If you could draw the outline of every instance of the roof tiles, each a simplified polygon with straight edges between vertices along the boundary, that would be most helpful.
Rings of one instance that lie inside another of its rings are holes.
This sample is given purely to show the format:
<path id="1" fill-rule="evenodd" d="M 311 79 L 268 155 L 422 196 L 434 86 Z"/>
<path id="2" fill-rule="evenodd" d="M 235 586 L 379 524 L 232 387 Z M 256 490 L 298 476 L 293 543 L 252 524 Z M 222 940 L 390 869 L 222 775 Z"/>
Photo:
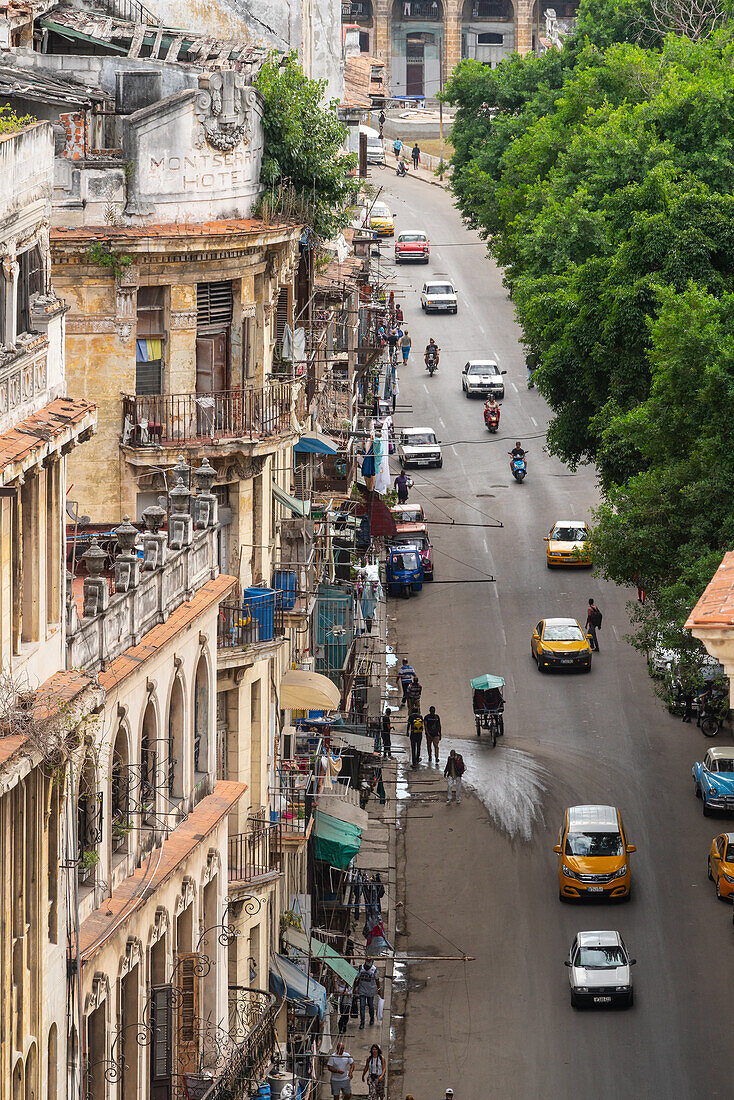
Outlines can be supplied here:
<path id="1" fill-rule="evenodd" d="M 7 480 L 2 475 L 8 468 L 40 461 L 46 451 L 53 449 L 48 446 L 65 435 L 74 434 L 73 429 L 81 427 L 92 427 L 95 422 L 96 405 L 84 399 L 58 398 L 40 410 L 21 421 L 0 435 L 0 480 Z M 11 476 L 17 476 L 17 471 L 13 471 Z"/>
<path id="2" fill-rule="evenodd" d="M 734 550 L 726 553 L 716 572 L 693 609 L 686 623 L 687 629 L 694 629 L 698 627 L 734 627 Z"/>

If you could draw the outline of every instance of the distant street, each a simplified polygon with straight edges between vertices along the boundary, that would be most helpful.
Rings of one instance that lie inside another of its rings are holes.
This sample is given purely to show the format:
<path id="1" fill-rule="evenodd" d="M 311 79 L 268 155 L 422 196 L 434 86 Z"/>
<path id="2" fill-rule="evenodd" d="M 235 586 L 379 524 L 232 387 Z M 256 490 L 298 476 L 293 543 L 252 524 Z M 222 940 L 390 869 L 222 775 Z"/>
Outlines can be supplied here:
<path id="1" fill-rule="evenodd" d="M 627 592 L 599 582 L 586 571 L 546 570 L 544 536 L 557 518 L 587 519 L 597 498 L 593 469 L 573 473 L 542 451 L 548 412 L 539 392 L 526 389 L 524 358 L 510 301 L 478 235 L 466 231 L 448 193 L 427 184 L 375 169 L 371 175 L 396 216 L 397 229 L 427 229 L 431 239 L 431 264 L 396 268 L 396 293 L 413 339 L 411 362 L 401 372 L 396 426 L 433 426 L 443 443 L 444 469 L 415 470 L 412 500 L 423 502 L 428 518 L 504 525 L 500 528 L 431 526 L 437 580 L 496 577 L 496 583 L 426 585 L 419 597 L 388 603 L 400 656 L 406 655 L 421 676 L 425 708 L 434 703 L 443 719 L 442 767 L 409 772 L 405 873 L 406 936 L 397 946 L 416 955 L 476 955 L 476 961 L 411 964 L 404 1034 L 404 1078 L 391 1084 L 392 1099 L 437 1100 L 450 1085 L 459 1100 L 577 1097 L 581 1099 L 730 1097 L 734 1089 L 726 1039 L 734 980 L 731 908 L 717 900 L 705 873 L 710 839 L 732 824 L 704 818 L 693 792 L 691 766 L 709 744 L 696 728 L 669 717 L 653 693 L 642 659 L 625 641 Z M 564 807 L 581 802 L 611 803 L 621 808 L 632 843 L 633 899 L 624 905 L 564 905 L 558 901 L 556 839 Z M 576 930 L 618 928 L 635 957 L 635 1007 L 628 1011 L 575 1012 L 570 1006 L 564 959 Z M 530 657 L 531 628 L 542 616 L 571 615 L 584 620 L 587 598 L 594 595 L 605 616 L 591 674 L 540 675 Z M 470 357 L 494 357 L 508 370 L 499 436 L 485 432 L 481 401 L 463 397 L 459 370 Z M 474 735 L 469 678 L 486 671 L 506 678 L 505 738 L 494 751 Z M 459 290 L 459 315 L 425 318 L 420 309 L 420 289 L 427 273 L 447 272 Z M 480 794 L 448 808 L 440 775 L 448 746 L 465 737 L 466 780 Z M 509 475 L 507 452 L 518 438 L 529 450 L 529 476 L 520 486 Z M 431 380 L 423 368 L 422 350 L 431 335 L 442 346 L 440 372 Z M 392 240 L 382 247 L 392 267 Z"/>

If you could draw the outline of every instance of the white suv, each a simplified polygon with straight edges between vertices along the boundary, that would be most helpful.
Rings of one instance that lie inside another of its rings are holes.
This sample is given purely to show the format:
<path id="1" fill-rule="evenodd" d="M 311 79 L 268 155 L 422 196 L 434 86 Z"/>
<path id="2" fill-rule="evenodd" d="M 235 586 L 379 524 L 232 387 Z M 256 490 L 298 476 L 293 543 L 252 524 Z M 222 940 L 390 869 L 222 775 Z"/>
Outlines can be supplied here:
<path id="1" fill-rule="evenodd" d="M 421 296 L 421 306 L 426 313 L 443 311 L 457 314 L 457 298 L 456 291 L 449 277 L 442 273 L 437 273 L 436 276 L 424 283 Z"/>

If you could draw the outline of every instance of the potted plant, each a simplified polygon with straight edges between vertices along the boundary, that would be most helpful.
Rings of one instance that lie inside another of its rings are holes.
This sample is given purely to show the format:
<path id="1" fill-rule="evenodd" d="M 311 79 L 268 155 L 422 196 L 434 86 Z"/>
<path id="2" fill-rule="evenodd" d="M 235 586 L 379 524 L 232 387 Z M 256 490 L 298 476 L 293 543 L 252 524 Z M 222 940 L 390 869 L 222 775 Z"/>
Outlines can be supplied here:
<path id="1" fill-rule="evenodd" d="M 96 850 L 92 849 L 83 851 L 78 862 L 80 877 L 84 883 L 93 876 L 94 870 L 99 862 L 99 854 Z"/>

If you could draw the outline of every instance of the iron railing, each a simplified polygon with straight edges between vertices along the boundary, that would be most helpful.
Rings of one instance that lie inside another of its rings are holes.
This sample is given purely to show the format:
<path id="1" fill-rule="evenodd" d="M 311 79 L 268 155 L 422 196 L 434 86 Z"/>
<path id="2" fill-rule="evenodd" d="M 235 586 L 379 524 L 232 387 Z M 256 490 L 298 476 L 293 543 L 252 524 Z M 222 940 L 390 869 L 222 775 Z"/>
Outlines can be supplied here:
<path id="1" fill-rule="evenodd" d="M 283 833 L 305 835 L 313 812 L 313 775 L 302 775 L 303 785 L 299 785 L 296 780 L 271 788 L 270 804 L 272 812 L 281 826 Z"/>
<path id="2" fill-rule="evenodd" d="M 437 21 L 443 18 L 443 8 L 440 0 L 410 0 L 410 3 L 404 3 L 403 0 L 398 0 L 395 6 L 398 18 L 402 21 L 416 19 Z"/>
<path id="3" fill-rule="evenodd" d="M 198 394 L 194 393 L 149 395 L 122 395 L 122 442 L 132 446 L 176 446 L 187 443 L 205 442 L 216 439 L 270 437 L 289 433 L 292 429 L 292 411 L 298 416 L 300 409 L 292 408 L 294 396 L 292 382 L 280 382 L 264 388 L 241 390 L 229 390 Z"/>
<path id="4" fill-rule="evenodd" d="M 217 636 L 217 644 L 219 648 L 234 648 L 268 643 L 285 634 L 284 619 L 284 609 L 277 599 L 272 599 L 272 605 L 265 610 L 264 602 L 248 596 L 248 606 L 230 603 L 221 603 L 219 609 Z M 262 615 L 258 613 L 258 602 L 263 605 Z"/>
<path id="5" fill-rule="evenodd" d="M 249 824 L 248 830 L 244 833 L 228 836 L 228 875 L 230 882 L 247 882 L 279 870 L 280 866 L 280 835 L 281 827 L 279 822 L 268 823 L 259 819 L 253 819 Z"/>
<path id="6" fill-rule="evenodd" d="M 465 19 L 496 20 L 506 20 L 512 18 L 512 5 L 505 0 L 476 0 L 470 5 L 465 5 Z"/>
<path id="7" fill-rule="evenodd" d="M 275 1052 L 277 1041 L 275 1022 L 279 1006 L 277 998 L 269 992 L 241 986 L 229 986 L 229 1023 L 228 1036 L 232 1045 L 223 1067 L 218 1070 L 216 1079 L 206 1091 L 199 1094 L 202 1100 L 232 1100 L 232 1098 L 253 1096 Z"/>

